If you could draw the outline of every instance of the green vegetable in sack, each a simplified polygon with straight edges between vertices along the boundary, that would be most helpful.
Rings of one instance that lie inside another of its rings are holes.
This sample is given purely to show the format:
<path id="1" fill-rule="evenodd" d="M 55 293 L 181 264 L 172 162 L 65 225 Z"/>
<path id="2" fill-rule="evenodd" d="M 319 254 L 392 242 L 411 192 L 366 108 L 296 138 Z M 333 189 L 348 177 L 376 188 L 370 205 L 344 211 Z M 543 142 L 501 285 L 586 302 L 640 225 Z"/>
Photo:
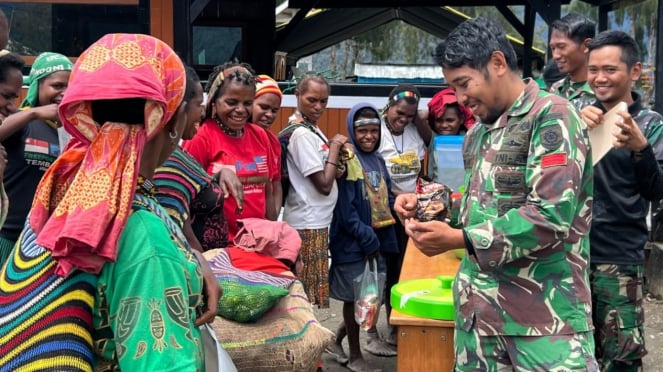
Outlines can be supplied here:
<path id="1" fill-rule="evenodd" d="M 273 307 L 278 300 L 290 293 L 286 289 L 273 285 L 262 283 L 261 284 L 248 282 L 235 277 L 223 276 L 225 277 L 217 277 L 223 293 L 219 300 L 217 314 L 227 319 L 243 323 L 257 320 L 260 316 Z"/>

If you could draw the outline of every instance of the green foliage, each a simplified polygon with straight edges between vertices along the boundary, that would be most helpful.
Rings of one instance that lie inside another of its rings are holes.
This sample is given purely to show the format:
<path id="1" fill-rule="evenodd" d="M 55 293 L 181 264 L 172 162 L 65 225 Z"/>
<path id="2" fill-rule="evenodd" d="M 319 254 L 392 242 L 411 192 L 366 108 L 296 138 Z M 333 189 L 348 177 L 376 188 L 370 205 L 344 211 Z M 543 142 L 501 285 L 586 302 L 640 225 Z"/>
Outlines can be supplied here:
<path id="1" fill-rule="evenodd" d="M 657 13 L 657 0 L 646 0 L 633 5 L 625 6 L 619 9 L 615 10 L 615 21 L 620 28 L 624 28 L 628 23 L 629 29 L 625 30 L 639 42 L 641 51 L 641 60 L 645 60 L 644 56 L 648 56 L 648 61 L 653 64 L 655 56 L 647 51 L 655 49 Z M 648 39 L 649 43 L 646 43 Z"/>
<path id="2" fill-rule="evenodd" d="M 380 62 L 387 62 L 395 60 L 399 63 L 413 64 L 430 62 L 430 53 L 440 39 L 420 29 L 402 21 L 392 21 L 367 32 L 353 37 L 352 39 L 354 43 L 359 50 L 359 55 L 364 56 L 363 62 L 379 63 Z"/>
<path id="3" fill-rule="evenodd" d="M 473 18 L 481 16 L 487 18 L 492 19 L 498 23 L 503 27 L 507 34 L 521 40 L 523 39 L 523 35 L 520 35 L 513 26 L 495 6 L 475 6 L 473 7 L 458 7 L 459 10 Z M 544 29 L 540 27 L 535 27 L 533 47 L 546 50 L 547 45 L 547 40 L 536 36 L 541 34 L 545 31 L 547 31 L 547 25 Z M 518 17 L 521 22 L 524 22 L 524 6 L 508 6 L 512 13 Z"/>
<path id="4" fill-rule="evenodd" d="M 562 5 L 561 14 L 563 16 L 569 13 L 574 12 L 584 15 L 597 22 L 598 22 L 598 7 L 592 5 L 586 2 L 577 0 L 572 0 L 570 4 L 566 5 Z"/>
<path id="5" fill-rule="evenodd" d="M 372 30 L 356 36 L 352 38 L 360 50 L 367 52 L 371 55 L 376 62 L 386 61 L 390 58 L 393 52 L 394 48 L 386 45 L 392 38 L 393 33 L 391 26 L 393 22 L 391 22 L 378 27 L 377 27 Z"/>

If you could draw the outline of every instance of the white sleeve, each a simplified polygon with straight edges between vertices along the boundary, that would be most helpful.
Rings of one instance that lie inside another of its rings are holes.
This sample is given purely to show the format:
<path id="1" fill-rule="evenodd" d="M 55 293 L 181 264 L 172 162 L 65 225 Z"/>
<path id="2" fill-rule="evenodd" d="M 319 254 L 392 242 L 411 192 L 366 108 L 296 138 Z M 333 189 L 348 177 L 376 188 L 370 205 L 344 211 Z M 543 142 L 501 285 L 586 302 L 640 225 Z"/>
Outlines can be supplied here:
<path id="1" fill-rule="evenodd" d="M 298 128 L 293 132 L 288 145 L 288 157 L 304 177 L 308 177 L 310 175 L 323 170 L 328 153 L 327 145 L 318 137 L 318 135 L 305 128 Z"/>

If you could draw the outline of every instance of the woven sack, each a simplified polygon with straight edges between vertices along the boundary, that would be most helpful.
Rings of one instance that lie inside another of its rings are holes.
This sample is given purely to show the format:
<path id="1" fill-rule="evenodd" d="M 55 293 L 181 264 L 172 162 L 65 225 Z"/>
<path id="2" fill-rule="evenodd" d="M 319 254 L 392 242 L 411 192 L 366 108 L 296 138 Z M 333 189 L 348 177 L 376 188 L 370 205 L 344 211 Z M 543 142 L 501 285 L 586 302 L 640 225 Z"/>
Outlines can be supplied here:
<path id="1" fill-rule="evenodd" d="M 333 338 L 333 333 L 318 323 L 301 283 L 298 279 L 290 286 L 288 295 L 280 299 L 272 309 L 267 312 L 254 323 L 238 323 L 219 317 L 214 321 L 213 326 L 219 340 L 234 362 L 238 371 L 256 372 L 265 371 L 273 372 L 278 371 L 315 371 L 323 351 Z"/>

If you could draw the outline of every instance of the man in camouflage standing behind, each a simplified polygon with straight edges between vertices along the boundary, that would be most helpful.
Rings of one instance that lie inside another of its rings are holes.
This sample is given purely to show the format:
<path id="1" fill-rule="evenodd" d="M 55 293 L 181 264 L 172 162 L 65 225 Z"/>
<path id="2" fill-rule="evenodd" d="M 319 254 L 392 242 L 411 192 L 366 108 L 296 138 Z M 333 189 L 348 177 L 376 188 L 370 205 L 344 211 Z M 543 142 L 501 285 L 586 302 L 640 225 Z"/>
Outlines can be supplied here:
<path id="1" fill-rule="evenodd" d="M 526 370 L 531 371 L 597 371 L 591 320 L 591 297 L 588 284 L 589 232 L 593 183 L 593 174 L 586 127 L 571 104 L 565 99 L 540 90 L 533 80 L 521 80 L 517 68 L 516 55 L 502 28 L 493 21 L 483 18 L 466 20 L 447 36 L 444 52 L 437 56 L 447 82 L 455 91 L 459 102 L 469 107 L 480 120 L 467 134 L 463 146 L 466 191 L 462 199 L 459 230 L 441 221 L 420 222 L 413 219 L 416 208 L 416 194 L 398 195 L 395 207 L 416 247 L 430 257 L 461 246 L 468 250 L 454 282 L 456 371 Z"/>
<path id="2" fill-rule="evenodd" d="M 621 120 L 617 124 L 621 129 L 614 139 L 614 147 L 595 166 L 595 189 L 593 209 L 593 222 L 590 235 L 590 275 L 597 351 L 596 355 L 603 371 L 616 371 L 625 372 L 642 370 L 642 358 L 647 352 L 645 348 L 643 298 L 644 249 L 648 236 L 646 218 L 651 201 L 657 204 L 663 195 L 663 116 L 644 107 L 640 95 L 632 91 L 632 84 L 639 79 L 642 67 L 639 61 L 639 49 L 635 39 L 621 31 L 607 31 L 601 33 L 589 44 L 588 67 L 588 82 L 596 94 L 598 101 L 582 110 L 582 117 L 591 129 L 603 123 L 603 114 L 623 101 L 628 104 L 628 112 L 620 112 Z"/>
<path id="3" fill-rule="evenodd" d="M 579 110 L 593 103 L 595 99 L 594 93 L 587 83 L 587 69 L 586 60 L 587 46 L 595 34 L 595 23 L 588 18 L 577 13 L 570 13 L 560 19 L 553 22 L 551 26 L 551 34 L 549 44 L 554 62 L 556 63 L 560 72 L 568 74 L 564 78 L 553 84 L 550 89 L 551 92 L 566 98 Z"/>

